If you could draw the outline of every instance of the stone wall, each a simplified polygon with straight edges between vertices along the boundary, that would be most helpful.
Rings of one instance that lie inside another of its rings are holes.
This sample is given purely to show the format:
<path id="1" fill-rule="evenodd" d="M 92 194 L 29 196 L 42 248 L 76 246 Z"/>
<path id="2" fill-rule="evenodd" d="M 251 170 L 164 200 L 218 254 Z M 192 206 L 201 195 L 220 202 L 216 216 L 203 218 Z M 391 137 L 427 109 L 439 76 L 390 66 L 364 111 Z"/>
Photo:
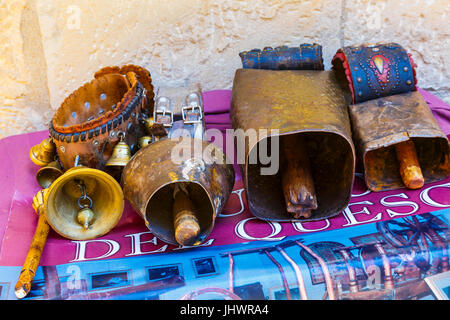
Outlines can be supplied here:
<path id="1" fill-rule="evenodd" d="M 417 64 L 419 85 L 450 103 L 450 29 L 448 25 L 450 6 L 449 0 L 318 0 L 314 1 L 282 0 L 188 0 L 71 0 L 0 0 L 0 137 L 26 132 L 44 129 L 56 109 L 68 94 L 90 79 L 95 71 L 104 66 L 134 63 L 143 66 L 151 71 L 155 86 L 181 86 L 199 83 L 203 90 L 231 88 L 234 72 L 241 64 L 238 52 L 248 49 L 282 45 L 294 46 L 315 42 L 323 45 L 325 66 L 329 70 L 331 58 L 337 49 L 345 45 L 367 42 L 390 41 L 398 42 L 411 52 Z"/>

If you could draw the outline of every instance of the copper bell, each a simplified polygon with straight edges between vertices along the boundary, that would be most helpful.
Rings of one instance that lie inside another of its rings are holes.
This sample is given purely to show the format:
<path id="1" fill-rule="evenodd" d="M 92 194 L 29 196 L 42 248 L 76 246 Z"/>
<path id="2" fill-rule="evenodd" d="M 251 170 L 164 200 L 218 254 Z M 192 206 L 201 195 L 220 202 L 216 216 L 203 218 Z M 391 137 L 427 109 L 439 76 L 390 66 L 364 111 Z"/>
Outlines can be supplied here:
<path id="1" fill-rule="evenodd" d="M 273 70 L 237 69 L 234 79 L 230 113 L 233 129 L 240 129 L 244 132 L 256 132 L 262 129 L 267 130 L 267 135 L 261 134 L 255 139 L 245 139 L 245 163 L 241 164 L 249 209 L 252 214 L 262 220 L 281 221 L 301 220 L 308 221 L 320 220 L 334 216 L 346 208 L 350 199 L 354 175 L 355 154 L 349 117 L 344 96 L 332 72 L 319 70 Z M 261 150 L 278 146 L 280 158 L 278 171 L 274 174 L 263 174 L 266 165 L 257 157 Z"/>
<path id="2" fill-rule="evenodd" d="M 118 183 L 113 177 L 102 171 L 82 166 L 77 166 L 68 170 L 51 184 L 46 194 L 45 205 L 45 212 L 48 223 L 56 232 L 64 237 L 75 240 L 84 240 L 96 238 L 105 234 L 111 230 L 118 222 L 123 213 L 124 203 L 124 198 L 122 190 Z"/>
<path id="3" fill-rule="evenodd" d="M 165 242 L 177 245 L 197 245 L 204 241 L 213 229 L 216 217 L 221 211 L 232 191 L 234 183 L 234 173 L 233 168 L 223 152 L 206 141 L 202 141 L 198 139 L 186 138 L 179 141 L 175 139 L 162 139 L 136 152 L 136 153 L 124 169 L 122 176 L 122 184 L 125 197 L 133 207 L 143 218 L 150 231 L 157 237 Z M 179 164 L 172 161 L 171 156 L 175 147 L 186 151 L 189 147 L 193 148 L 193 143 L 201 143 L 203 151 L 207 147 L 214 148 L 216 157 L 224 160 L 220 161 L 191 157 Z M 201 228 L 187 233 L 197 235 L 189 242 L 179 240 L 185 232 L 176 228 L 177 222 L 181 216 L 181 209 L 185 213 L 195 211 L 197 218 L 184 214 L 184 219 L 189 218 L 189 222 L 198 219 L 195 223 L 186 223 L 191 226 L 197 225 Z M 181 196 L 180 201 L 185 205 L 177 208 L 175 204 L 179 202 L 175 195 Z M 187 192 L 175 192 L 178 187 Z M 193 209 L 185 204 L 189 202 L 193 203 Z M 188 195 L 190 201 L 186 200 L 184 193 Z"/>
<path id="4" fill-rule="evenodd" d="M 121 179 L 124 195 L 135 211 L 141 215 L 150 231 L 158 238 L 168 243 L 183 246 L 197 246 L 207 239 L 213 228 L 216 218 L 223 208 L 233 189 L 235 178 L 232 163 L 220 149 L 205 139 L 205 126 L 201 96 L 198 88 L 188 87 L 159 88 L 152 119 L 147 118 L 148 134 L 153 140 L 151 144 L 137 151 L 123 170 Z M 193 150 L 207 150 L 211 152 L 192 153 Z"/>
<path id="5" fill-rule="evenodd" d="M 106 166 L 118 166 L 122 167 L 126 165 L 130 159 L 131 157 L 131 150 L 129 146 L 123 141 L 123 136 L 121 136 L 120 140 L 116 145 L 114 148 L 111 156 L 106 164 Z"/>
<path id="6" fill-rule="evenodd" d="M 441 129 L 425 100 L 417 89 L 416 66 L 407 50 L 397 43 L 378 43 L 347 46 L 338 50 L 332 60 L 333 70 L 342 88 L 346 95 L 352 130 L 352 136 L 359 155 L 366 185 L 372 192 L 384 191 L 402 188 L 419 189 L 425 184 L 445 180 L 450 175 L 450 144 L 446 135 Z"/>
<path id="7" fill-rule="evenodd" d="M 29 154 L 30 155 L 30 159 L 37 165 L 43 167 L 47 165 L 54 160 L 56 148 L 51 138 L 46 138 L 39 144 L 32 147 Z"/>

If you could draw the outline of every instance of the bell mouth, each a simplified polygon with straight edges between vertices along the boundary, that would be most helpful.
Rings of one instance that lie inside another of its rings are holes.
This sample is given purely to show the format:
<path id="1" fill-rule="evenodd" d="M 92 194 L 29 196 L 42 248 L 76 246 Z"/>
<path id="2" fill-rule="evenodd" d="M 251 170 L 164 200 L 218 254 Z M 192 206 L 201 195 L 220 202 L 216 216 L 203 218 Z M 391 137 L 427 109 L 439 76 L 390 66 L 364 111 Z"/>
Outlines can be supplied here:
<path id="1" fill-rule="evenodd" d="M 130 90 L 131 86 L 125 77 L 119 74 L 107 74 L 95 79 L 79 88 L 66 98 L 56 112 L 52 120 L 52 125 L 56 132 L 65 133 L 71 133 L 93 128 L 102 125 L 108 121 L 113 119 L 122 112 L 126 104 L 125 102 L 129 99 L 125 94 Z"/>
<path id="2" fill-rule="evenodd" d="M 368 149 L 363 156 L 365 179 L 367 185 L 369 189 L 376 192 L 404 188 L 404 184 L 400 175 L 399 166 L 395 150 L 395 145 L 400 142 L 409 140 L 413 140 L 417 153 L 418 161 L 422 171 L 426 184 L 439 181 L 448 176 L 450 172 L 450 155 L 448 145 L 448 140 L 442 137 L 408 137 L 401 135 L 401 139 L 391 139 L 391 144 L 377 147 L 372 149 Z"/>
<path id="3" fill-rule="evenodd" d="M 353 172 L 355 164 L 355 156 L 351 143 L 342 135 L 329 131 L 303 131 L 279 135 L 281 146 L 283 137 L 289 135 L 301 135 L 304 139 L 308 153 L 318 206 L 316 210 L 312 210 L 311 218 L 300 218 L 296 219 L 288 213 L 282 188 L 281 173 L 282 168 L 281 163 L 276 174 L 268 175 L 261 174 L 261 169 L 270 165 L 263 165 L 255 154 L 260 148 L 255 148 L 263 141 L 267 140 L 267 150 L 271 150 L 272 136 L 262 139 L 255 144 L 249 152 L 246 160 L 247 174 L 246 181 L 249 209 L 255 216 L 263 220 L 284 221 L 310 221 L 323 219 L 336 215 L 346 207 L 350 198 L 354 177 Z M 257 159 L 257 163 L 249 164 L 249 159 Z"/>
<path id="4" fill-rule="evenodd" d="M 198 182 L 186 180 L 187 181 L 176 181 L 168 183 L 158 188 L 150 197 L 145 207 L 145 216 L 146 224 L 150 231 L 158 238 L 168 243 L 179 245 L 175 238 L 174 220 L 173 217 L 174 188 L 176 184 L 183 183 L 189 194 L 191 200 L 194 205 L 196 216 L 199 222 L 200 230 L 196 244 L 201 243 L 210 233 L 214 225 L 215 215 L 213 204 L 205 188 Z"/>
<path id="5" fill-rule="evenodd" d="M 45 212 L 47 221 L 57 233 L 66 238 L 77 240 L 87 240 L 102 236 L 111 230 L 118 222 L 122 215 L 124 207 L 124 199 L 122 189 L 115 179 L 100 170 L 83 167 L 68 171 L 53 182 L 49 189 L 46 204 Z M 86 187 L 86 194 L 92 201 L 92 209 L 94 212 L 94 219 L 89 228 L 85 229 L 81 224 L 77 222 L 77 215 L 80 209 L 78 200 L 82 195 L 81 190 L 78 185 L 81 180 Z"/>
<path id="6" fill-rule="evenodd" d="M 37 174 L 36 175 L 36 179 L 38 183 L 41 187 L 45 189 L 49 187 L 53 182 L 63 174 L 62 170 L 54 166 L 47 166 L 38 170 Z"/>

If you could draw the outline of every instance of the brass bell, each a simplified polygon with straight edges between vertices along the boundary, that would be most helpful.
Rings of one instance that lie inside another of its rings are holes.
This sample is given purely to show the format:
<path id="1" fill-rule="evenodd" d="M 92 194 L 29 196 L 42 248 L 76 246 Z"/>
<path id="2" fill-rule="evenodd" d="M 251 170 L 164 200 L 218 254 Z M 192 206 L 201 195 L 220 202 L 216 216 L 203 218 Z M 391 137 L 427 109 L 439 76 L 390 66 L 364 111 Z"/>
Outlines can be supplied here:
<path id="1" fill-rule="evenodd" d="M 45 211 L 47 221 L 52 228 L 59 234 L 64 237 L 75 240 L 85 240 L 99 237 L 110 231 L 118 222 L 123 213 L 124 205 L 124 198 L 122 190 L 119 184 L 113 177 L 102 171 L 82 166 L 77 166 L 68 170 L 51 184 L 46 194 Z"/>
<path id="2" fill-rule="evenodd" d="M 146 130 L 148 134 L 151 134 L 152 132 L 152 127 L 154 124 L 154 118 L 152 117 L 150 117 L 144 120 Z"/>
<path id="3" fill-rule="evenodd" d="M 111 156 L 106 164 L 106 166 L 124 166 L 127 164 L 131 157 L 131 150 L 129 146 L 124 142 L 122 136 L 120 140 L 116 145 L 114 148 Z"/>
<path id="4" fill-rule="evenodd" d="M 92 224 L 95 217 L 95 214 L 90 205 L 85 205 L 78 211 L 77 216 L 77 221 L 84 229 L 88 229 Z"/>
<path id="5" fill-rule="evenodd" d="M 152 143 L 152 137 L 150 136 L 144 136 L 140 138 L 139 137 L 138 144 L 138 145 L 140 149 L 145 147 L 151 143 Z"/>
<path id="6" fill-rule="evenodd" d="M 63 174 L 63 172 L 57 161 L 52 161 L 54 162 L 51 162 L 46 166 L 39 169 L 36 175 L 36 178 L 38 183 L 41 187 L 45 189 L 49 187 L 53 182 L 54 181 Z"/>
<path id="7" fill-rule="evenodd" d="M 32 147 L 29 154 L 31 160 L 37 165 L 43 167 L 47 165 L 54 160 L 56 148 L 51 138 L 46 138 L 39 144 Z"/>

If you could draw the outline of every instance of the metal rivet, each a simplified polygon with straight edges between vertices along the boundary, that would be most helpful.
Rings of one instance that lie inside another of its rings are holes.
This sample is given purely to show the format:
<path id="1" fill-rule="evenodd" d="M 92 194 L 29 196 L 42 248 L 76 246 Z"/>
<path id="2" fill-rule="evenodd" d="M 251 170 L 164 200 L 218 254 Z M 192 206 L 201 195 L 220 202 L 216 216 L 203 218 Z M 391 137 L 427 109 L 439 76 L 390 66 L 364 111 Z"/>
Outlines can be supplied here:
<path id="1" fill-rule="evenodd" d="M 407 72 L 409 70 L 408 67 L 404 67 L 403 70 L 405 72 Z"/>
<path id="2" fill-rule="evenodd" d="M 411 80 L 407 80 L 406 83 L 407 85 L 411 85 L 412 84 Z"/>
<path id="3" fill-rule="evenodd" d="M 352 69 L 354 69 L 354 71 L 358 71 L 360 69 L 356 66 Z"/>
<path id="4" fill-rule="evenodd" d="M 61 145 L 60 148 L 61 151 L 64 152 L 65 152 L 65 150 L 64 146 Z"/>
<path id="5" fill-rule="evenodd" d="M 99 145 L 99 141 L 98 140 L 94 140 L 93 143 L 96 147 L 97 146 Z"/>
<path id="6" fill-rule="evenodd" d="M 358 96 L 362 96 L 362 92 L 360 90 L 358 93 Z"/>
<path id="7" fill-rule="evenodd" d="M 115 131 L 110 131 L 110 135 L 109 133 L 110 138 L 114 138 L 116 134 Z"/>
<path id="8" fill-rule="evenodd" d="M 357 77 L 356 81 L 357 79 L 357 82 L 361 82 L 362 80 L 362 78 L 361 77 Z"/>

